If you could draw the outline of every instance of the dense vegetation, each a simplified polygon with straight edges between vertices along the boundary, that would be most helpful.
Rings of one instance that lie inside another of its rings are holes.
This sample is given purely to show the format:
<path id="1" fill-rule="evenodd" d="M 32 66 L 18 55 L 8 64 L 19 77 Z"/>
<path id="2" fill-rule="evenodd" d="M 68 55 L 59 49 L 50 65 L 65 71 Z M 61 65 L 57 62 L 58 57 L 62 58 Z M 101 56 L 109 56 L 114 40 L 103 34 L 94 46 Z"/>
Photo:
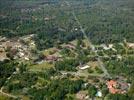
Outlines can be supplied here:
<path id="1" fill-rule="evenodd" d="M 66 59 L 63 61 L 56 62 L 55 67 L 57 70 L 61 70 L 72 71 L 76 71 L 75 66 L 76 68 L 79 64 L 79 62 L 75 59 L 68 59 L 70 60 Z"/>
<path id="2" fill-rule="evenodd" d="M 117 73 L 126 77 L 127 77 L 127 78 L 131 83 L 133 81 L 134 77 L 133 78 L 134 74 L 134 65 L 133 67 L 134 63 L 133 60 L 134 62 L 134 57 L 132 56 L 128 56 L 130 57 L 125 57 L 127 58 L 123 59 L 123 61 L 112 60 L 108 61 L 106 65 L 109 72 L 114 75 L 117 75 Z"/>
<path id="3" fill-rule="evenodd" d="M 57 43 L 70 41 L 74 39 L 82 36 L 80 31 L 76 32 L 74 30 L 75 28 L 79 28 L 71 14 L 70 10 L 74 10 L 79 19 L 83 26 L 86 31 L 87 35 L 91 38 L 92 42 L 97 44 L 104 43 L 110 43 L 122 41 L 125 38 L 129 41 L 133 42 L 133 37 L 134 37 L 133 33 L 134 29 L 133 26 L 134 22 L 133 15 L 133 7 L 132 5 L 134 4 L 133 0 L 126 0 L 128 1 L 122 0 L 108 0 L 110 1 L 104 0 L 85 0 L 81 1 L 71 0 L 72 1 L 68 0 L 71 4 L 73 6 L 69 8 L 63 1 L 52 0 L 48 1 L 43 1 L 41 0 L 37 1 L 33 0 L 27 1 L 17 1 L 9 0 L 5 1 L 1 0 L 1 4 L 0 9 L 1 12 L 0 21 L 1 26 L 0 31 L 0 35 L 2 35 L 8 37 L 21 36 L 29 34 L 37 34 L 36 38 L 35 39 L 37 43 L 36 43 L 40 50 L 41 49 L 51 47 L 57 44 Z M 45 4 L 49 4 L 50 5 L 45 5 Z M 63 5 L 65 6 L 60 6 Z"/>
<path id="4" fill-rule="evenodd" d="M 29 89 L 29 93 L 33 96 L 31 97 L 35 100 L 41 100 L 45 99 L 52 100 L 61 100 L 67 98 L 66 95 L 66 94 L 70 93 L 71 94 L 78 92 L 82 87 L 82 85 L 83 81 L 81 80 L 73 81 L 66 79 L 62 79 L 60 80 L 54 80 L 49 84 L 45 87 L 47 88 L 39 89 L 34 88 L 30 90 Z"/>
<path id="5" fill-rule="evenodd" d="M 0 87 L 3 86 L 7 78 L 11 75 L 12 75 L 12 74 L 15 70 L 15 69 L 18 64 L 14 62 L 4 61 L 5 62 L 0 62 Z"/>
<path id="6" fill-rule="evenodd" d="M 0 53 L 2 53 L 4 48 L 6 56 L 11 60 L 0 61 L 0 82 L 1 92 L 14 94 L 18 96 L 25 96 L 32 100 L 75 100 L 75 95 L 81 91 L 87 92 L 89 97 L 94 99 L 96 95 L 97 91 L 101 89 L 104 97 L 103 99 L 114 100 L 133 100 L 134 96 L 134 54 L 134 50 L 127 47 L 127 43 L 121 43 L 125 39 L 129 42 L 134 42 L 134 5 L 134 0 L 65 0 L 70 2 L 71 6 L 70 7 L 62 0 L 0 0 L 0 37 L 7 37 L 7 41 L 10 40 L 14 40 L 14 38 L 22 37 L 26 37 L 34 33 L 33 38 L 28 40 L 31 44 L 35 42 L 35 47 L 33 50 L 35 56 L 23 62 L 21 59 L 13 59 L 14 54 L 10 52 L 3 47 Z M 125 79 L 127 79 L 126 83 L 127 82 L 132 84 L 130 90 L 125 94 L 109 94 L 109 92 L 105 82 L 107 79 L 102 78 L 104 74 L 97 61 L 98 56 L 103 59 L 106 68 L 112 77 L 121 76 Z M 77 21 L 73 16 L 72 11 L 74 12 L 81 24 L 86 34 L 90 39 L 93 44 L 98 48 L 95 52 L 99 54 L 97 56 L 85 42 L 87 42 L 82 33 Z M 98 47 L 98 45 L 103 43 L 108 44 L 113 42 L 113 48 L 106 50 L 102 47 Z M 55 56 L 59 58 L 58 61 L 53 60 L 49 62 L 45 59 L 50 56 Z M 82 70 L 79 68 L 89 64 L 90 68 Z M 23 55 L 22 49 L 29 48 L 24 45 L 23 46 L 18 52 Z M 55 49 L 54 53 L 48 50 L 53 48 Z M 31 70 L 35 65 L 38 70 Z M 85 82 L 93 84 L 85 86 Z M 36 58 L 39 63 L 33 63 Z M 71 45 L 73 48 L 66 47 L 66 45 Z M 30 54 L 32 55 L 31 50 L 29 50 Z M 76 75 L 70 73 L 77 73 Z M 78 76 L 77 74 L 82 74 Z M 48 51 L 48 54 L 45 52 Z"/>

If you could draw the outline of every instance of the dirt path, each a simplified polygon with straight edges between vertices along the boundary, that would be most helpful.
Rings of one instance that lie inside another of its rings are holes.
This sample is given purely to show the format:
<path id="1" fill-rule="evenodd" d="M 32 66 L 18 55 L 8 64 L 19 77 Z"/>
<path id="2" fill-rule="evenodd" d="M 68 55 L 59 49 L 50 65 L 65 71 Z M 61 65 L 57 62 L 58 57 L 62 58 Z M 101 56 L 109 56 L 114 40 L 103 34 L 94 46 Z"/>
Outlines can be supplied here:
<path id="1" fill-rule="evenodd" d="M 12 98 L 17 99 L 18 97 L 8 93 L 3 92 L 4 85 L 3 85 L 0 90 L 0 92 L 1 94 Z M 10 80 L 12 76 L 16 74 L 17 72 L 16 71 L 12 73 L 13 74 L 9 76 L 11 77 L 8 77 L 4 84 L 5 84 Z"/>
<path id="2" fill-rule="evenodd" d="M 63 75 L 65 74 L 69 74 L 73 75 L 77 77 L 79 76 L 80 77 L 84 77 L 88 78 L 90 76 L 97 77 L 101 77 L 102 78 L 106 75 L 102 74 L 88 74 L 88 75 L 80 71 L 74 72 L 61 71 L 59 72 Z"/>
<path id="3" fill-rule="evenodd" d="M 108 72 L 103 63 L 99 57 L 97 53 L 96 51 L 95 53 L 95 46 L 91 43 L 90 38 L 86 35 L 85 31 L 82 26 L 74 11 L 71 12 L 73 16 L 80 28 L 80 30 L 83 34 L 86 39 L 87 39 L 89 47 L 91 47 L 91 49 L 95 54 L 98 58 L 97 57 L 100 67 L 104 73 L 105 75 L 105 77 L 111 78 L 110 74 Z M 72 8 L 71 7 L 71 6 L 69 2 L 67 1 L 64 2 L 68 5 L 68 7 Z"/>
<path id="4" fill-rule="evenodd" d="M 4 89 L 1 88 L 0 92 L 1 94 L 12 98 L 17 99 L 17 97 L 13 95 L 6 93 L 2 91 Z"/>

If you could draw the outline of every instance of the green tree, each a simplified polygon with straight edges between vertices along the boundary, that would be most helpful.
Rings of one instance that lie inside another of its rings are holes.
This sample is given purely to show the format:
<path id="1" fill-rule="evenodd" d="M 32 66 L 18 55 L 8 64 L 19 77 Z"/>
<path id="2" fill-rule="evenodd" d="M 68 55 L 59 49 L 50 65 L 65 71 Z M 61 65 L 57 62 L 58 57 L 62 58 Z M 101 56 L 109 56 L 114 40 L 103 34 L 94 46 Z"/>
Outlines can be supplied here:
<path id="1" fill-rule="evenodd" d="M 106 100 L 130 100 L 130 99 L 127 95 L 119 94 L 108 94 L 106 98 Z"/>
<path id="2" fill-rule="evenodd" d="M 92 99 L 93 98 L 94 98 L 97 92 L 97 88 L 95 86 L 91 85 L 91 87 L 90 85 L 88 89 L 88 93 Z"/>
<path id="3" fill-rule="evenodd" d="M 19 66 L 19 70 L 21 74 L 22 73 L 26 71 L 26 69 L 27 65 L 23 63 L 22 62 Z"/>

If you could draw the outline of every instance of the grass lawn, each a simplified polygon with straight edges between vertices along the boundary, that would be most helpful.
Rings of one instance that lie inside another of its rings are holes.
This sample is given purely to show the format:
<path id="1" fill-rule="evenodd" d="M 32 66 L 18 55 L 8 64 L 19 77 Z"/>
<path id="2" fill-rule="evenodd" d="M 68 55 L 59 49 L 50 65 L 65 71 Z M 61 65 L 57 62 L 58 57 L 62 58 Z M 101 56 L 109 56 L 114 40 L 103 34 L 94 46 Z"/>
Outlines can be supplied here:
<path id="1" fill-rule="evenodd" d="M 77 44 L 77 40 L 74 40 L 69 43 L 71 43 L 76 46 Z"/>
<path id="2" fill-rule="evenodd" d="M 92 68 L 96 68 L 97 65 L 98 67 L 98 62 L 96 61 L 91 61 L 86 64 L 92 67 Z"/>
<path id="3" fill-rule="evenodd" d="M 12 99 L 0 93 L 0 100 L 10 100 Z"/>
<path id="4" fill-rule="evenodd" d="M 56 48 L 54 47 L 52 48 L 50 48 L 46 50 L 42 51 L 42 53 L 46 56 L 51 55 L 57 53 Z"/>
<path id="5" fill-rule="evenodd" d="M 37 64 L 29 67 L 29 71 L 38 72 L 39 71 L 40 72 L 46 69 L 48 69 L 54 67 L 54 64 L 51 64 L 47 62 L 43 62 L 42 64 Z"/>
<path id="6" fill-rule="evenodd" d="M 45 50 L 41 52 L 46 56 L 49 55 L 50 50 Z"/>
<path id="7" fill-rule="evenodd" d="M 22 100 L 30 100 L 29 97 L 25 96 L 22 96 Z"/>
<path id="8" fill-rule="evenodd" d="M 95 76 L 98 76 L 104 73 L 98 73 L 97 70 L 102 70 L 98 68 L 99 65 L 97 61 L 91 61 L 87 63 L 86 65 L 89 65 L 90 66 L 90 68 L 83 70 L 78 69 L 79 70 L 79 74 L 81 74 L 82 76 L 86 76 L 86 75 L 95 75 Z M 89 70 L 93 71 L 90 73 Z M 98 69 L 96 70 L 96 69 Z"/>
<path id="9" fill-rule="evenodd" d="M 76 98 L 75 94 L 67 94 L 66 97 L 70 98 L 74 98 L 72 99 L 76 100 Z M 66 99 L 65 98 L 65 100 L 66 100 Z"/>

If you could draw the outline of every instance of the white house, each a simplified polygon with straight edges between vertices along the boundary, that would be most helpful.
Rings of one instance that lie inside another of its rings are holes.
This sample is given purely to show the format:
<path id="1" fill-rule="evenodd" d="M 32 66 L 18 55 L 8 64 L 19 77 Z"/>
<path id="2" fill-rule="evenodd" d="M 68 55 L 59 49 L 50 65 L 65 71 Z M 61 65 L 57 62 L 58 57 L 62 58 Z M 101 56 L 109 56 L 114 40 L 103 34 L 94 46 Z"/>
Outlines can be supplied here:
<path id="1" fill-rule="evenodd" d="M 89 68 L 91 67 L 88 65 L 86 65 L 82 67 L 78 67 L 82 70 Z"/>
<path id="2" fill-rule="evenodd" d="M 100 91 L 99 90 L 96 94 L 97 97 L 102 97 L 102 92 Z"/>

